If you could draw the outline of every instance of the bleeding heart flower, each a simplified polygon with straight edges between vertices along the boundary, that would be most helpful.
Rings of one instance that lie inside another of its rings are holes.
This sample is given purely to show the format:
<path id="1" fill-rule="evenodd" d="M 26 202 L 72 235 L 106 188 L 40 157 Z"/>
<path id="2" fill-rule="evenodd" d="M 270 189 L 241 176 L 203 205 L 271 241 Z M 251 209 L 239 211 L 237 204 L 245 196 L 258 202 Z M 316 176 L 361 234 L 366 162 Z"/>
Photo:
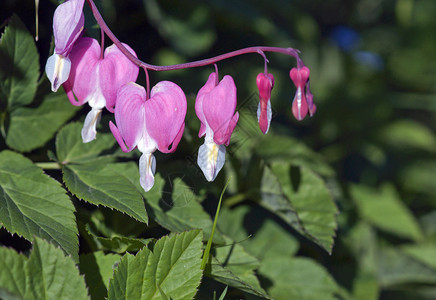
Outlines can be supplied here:
<path id="1" fill-rule="evenodd" d="M 117 96 L 117 92 L 120 87 L 126 83 L 136 81 L 140 69 L 134 64 L 114 45 L 105 49 L 103 59 L 101 56 L 101 49 L 99 44 L 95 39 L 89 38 L 81 38 L 75 45 L 70 53 L 71 67 L 71 73 L 68 79 L 63 85 L 69 99 L 72 104 L 76 106 L 82 105 L 87 102 L 92 108 L 86 117 L 82 133 L 82 138 L 84 143 L 94 140 L 96 136 L 96 126 L 99 120 L 103 107 L 106 107 L 109 111 L 113 112 Z M 127 45 L 123 44 L 132 54 L 136 56 L 135 52 Z"/>
<path id="2" fill-rule="evenodd" d="M 186 115 L 187 105 L 185 95 L 180 87 L 172 82 L 166 81 L 162 81 L 152 88 L 149 100 L 146 99 L 146 92 L 144 88 L 134 83 L 129 83 L 121 87 L 118 92 L 117 99 L 117 103 L 115 107 L 115 117 L 116 125 L 110 122 L 110 128 L 121 148 L 125 152 L 131 152 L 136 146 L 142 154 L 139 161 L 140 183 L 143 188 L 146 192 L 150 190 L 154 184 L 154 178 L 156 162 L 153 152 L 157 149 L 164 153 L 170 153 L 175 151 L 182 136 L 185 126 L 184 119 Z"/>
<path id="3" fill-rule="evenodd" d="M 71 62 L 68 56 L 75 42 L 83 31 L 84 23 L 84 16 L 83 12 L 84 0 L 68 0 L 59 5 L 55 11 L 53 19 L 53 30 L 55 41 L 55 50 L 53 55 L 48 58 L 45 69 L 47 76 L 51 83 L 51 88 L 53 92 L 57 91 L 60 85 L 64 83 L 68 79 L 71 66 Z"/>
<path id="4" fill-rule="evenodd" d="M 272 116 L 271 104 L 270 101 L 271 95 L 271 91 L 274 85 L 274 78 L 272 74 L 259 73 L 256 79 L 256 83 L 258 87 L 259 91 L 259 96 L 260 100 L 257 111 L 257 115 L 260 129 L 265 135 L 269 129 Z"/>
<path id="5" fill-rule="evenodd" d="M 316 107 L 313 103 L 313 96 L 310 92 L 309 85 L 309 81 L 310 70 L 306 66 L 301 68 L 292 68 L 290 71 L 290 77 L 294 83 L 297 88 L 296 94 L 292 103 L 292 111 L 295 118 L 300 121 L 304 119 L 308 112 L 308 110 L 311 116 L 315 113 Z M 307 97 L 305 96 L 307 91 Z"/>
<path id="6" fill-rule="evenodd" d="M 226 149 L 224 145 L 229 146 L 231 136 L 239 118 L 239 114 L 235 110 L 237 101 L 236 98 L 236 87 L 232 77 L 227 74 L 218 84 L 218 76 L 216 71 L 210 74 L 207 82 L 198 92 L 195 105 L 195 110 L 197 115 L 201 122 L 199 137 L 205 136 L 205 143 L 199 149 L 197 162 L 208 181 L 213 181 L 223 166 L 225 161 L 225 155 Z"/>

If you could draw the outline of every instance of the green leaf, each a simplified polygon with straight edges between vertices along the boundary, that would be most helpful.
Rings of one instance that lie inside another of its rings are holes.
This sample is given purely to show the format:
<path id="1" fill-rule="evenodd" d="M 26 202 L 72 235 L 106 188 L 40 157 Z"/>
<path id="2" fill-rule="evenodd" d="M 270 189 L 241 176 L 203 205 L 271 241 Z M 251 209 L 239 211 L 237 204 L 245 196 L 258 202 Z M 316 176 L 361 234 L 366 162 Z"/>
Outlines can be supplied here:
<path id="1" fill-rule="evenodd" d="M 123 172 L 119 171 L 121 164 L 107 164 L 100 162 L 91 162 L 77 165 L 73 163 L 62 167 L 63 175 L 63 179 L 70 192 L 80 199 L 96 205 L 103 205 L 117 210 L 127 214 L 135 219 L 144 223 L 148 223 L 148 216 L 145 207 L 144 200 L 140 193 Z"/>
<path id="2" fill-rule="evenodd" d="M 412 257 L 416 260 L 421 262 L 435 269 L 436 269 L 436 255 L 435 257 L 436 249 L 436 245 L 433 243 L 426 243 L 424 244 L 416 244 L 404 246 L 402 248 L 403 252 Z"/>
<path id="3" fill-rule="evenodd" d="M 409 255 L 393 247 L 386 247 L 381 249 L 378 254 L 378 278 L 381 285 L 385 287 L 391 287 L 403 284 L 417 283 L 424 284 L 436 284 L 436 270 L 433 268 L 415 259 Z"/>
<path id="4" fill-rule="evenodd" d="M 145 199 L 145 203 L 147 211 L 154 220 L 163 227 L 173 232 L 181 232 L 193 229 L 202 229 L 206 239 L 210 236 L 212 229 L 213 223 L 209 215 L 203 209 L 192 189 L 188 186 L 179 178 L 168 178 L 164 180 L 159 173 L 156 174 L 153 188 L 148 192 L 144 192 L 139 183 L 139 173 L 138 166 L 134 163 L 127 164 L 116 164 L 118 172 L 124 174 L 137 188 L 142 194 Z M 213 240 L 216 243 L 224 243 L 222 235 L 216 230 Z"/>
<path id="5" fill-rule="evenodd" d="M 246 206 L 240 206 L 231 210 L 227 209 L 222 209 L 219 221 L 219 227 L 223 233 L 230 237 L 235 241 L 241 241 L 240 244 L 245 250 L 260 260 L 270 256 L 275 256 L 292 257 L 298 251 L 299 245 L 298 241 L 293 237 L 291 233 L 287 231 L 273 220 L 264 216 L 264 212 L 257 209 Z M 251 219 L 255 219 L 256 223 L 245 222 Z"/>
<path id="6" fill-rule="evenodd" d="M 110 279 L 112 279 L 114 271 L 118 265 L 118 264 L 122 256 L 115 254 L 105 254 L 100 251 L 95 252 L 83 255 L 80 256 L 80 272 L 85 275 L 85 280 L 89 288 L 89 292 L 92 299 L 103 299 L 107 297 L 107 291 L 109 284 Z"/>
<path id="7" fill-rule="evenodd" d="M 39 56 L 33 38 L 28 32 L 25 26 L 17 16 L 13 15 L 0 41 L 0 103 L 3 102 L 7 103 L 9 111 L 13 111 L 16 107 L 24 106 L 32 102 L 37 88 L 37 82 L 39 75 Z"/>
<path id="8" fill-rule="evenodd" d="M 329 190 L 322 179 L 310 170 L 304 167 L 298 168 L 293 168 L 288 164 L 280 162 L 274 162 L 271 166 L 272 173 L 267 167 L 265 167 L 261 185 L 261 200 L 260 204 L 279 216 L 299 232 L 322 247 L 330 253 L 334 243 L 335 231 L 337 227 L 336 216 L 338 212 Z"/>
<path id="9" fill-rule="evenodd" d="M 312 260 L 307 258 L 292 258 L 284 259 L 281 257 L 268 257 L 262 264 L 259 270 L 259 274 L 267 280 L 270 284 L 266 291 L 277 300 L 297 299 L 302 300 L 323 299 L 327 300 L 332 299 L 338 299 L 334 296 L 338 291 L 338 286 L 325 269 Z"/>
<path id="10" fill-rule="evenodd" d="M 187 55 L 194 56 L 199 54 L 210 48 L 215 40 L 215 35 L 212 29 L 210 10 L 204 4 L 196 2 L 192 3 L 187 2 L 183 3 L 171 3 L 172 10 L 161 9 L 157 1 L 153 0 L 144 1 L 145 11 L 152 24 L 158 29 L 160 34 L 179 52 Z M 174 13 L 183 11 L 178 17 Z M 172 14 L 165 13 L 165 11 L 172 12 Z"/>
<path id="11" fill-rule="evenodd" d="M 0 265 L 5 266 L 0 273 L 0 296 L 10 295 L 16 298 L 9 297 L 6 299 L 25 299 L 29 300 L 48 299 L 89 299 L 83 277 L 80 276 L 75 264 L 71 258 L 65 256 L 61 250 L 43 240 L 36 238 L 33 244 L 33 249 L 29 258 L 19 254 L 13 250 L 2 247 L 0 249 Z"/>
<path id="12" fill-rule="evenodd" d="M 423 238 L 421 230 L 413 215 L 404 203 L 399 198 L 393 186 L 387 185 L 382 186 L 380 189 L 374 189 L 360 185 L 354 185 L 351 189 L 351 193 L 362 217 L 370 223 L 380 229 L 399 236 L 415 240 L 419 240 Z"/>
<path id="13" fill-rule="evenodd" d="M 254 271 L 259 267 L 259 261 L 244 250 L 242 246 L 233 242 L 228 238 L 226 238 L 227 245 L 213 248 L 215 255 L 205 269 L 205 275 L 226 285 L 234 287 L 251 294 L 269 299 L 270 298 L 262 288 L 259 283 Z"/>
<path id="14" fill-rule="evenodd" d="M 145 248 L 138 252 L 135 256 L 129 255 L 125 255 L 122 259 L 109 285 L 109 300 L 114 299 L 177 299 L 192 299 L 196 293 L 202 276 L 202 272 L 200 268 L 201 263 L 202 243 L 202 232 L 197 230 L 166 236 L 157 241 L 152 250 Z"/>
<path id="15" fill-rule="evenodd" d="M 88 162 L 94 160 L 101 153 L 106 150 L 111 149 L 116 142 L 112 134 L 98 133 L 96 140 L 88 143 L 82 143 L 81 132 L 83 124 L 77 122 L 75 123 L 71 123 L 62 128 L 59 132 L 56 138 L 56 150 L 58 161 L 63 164 Z"/>
<path id="16" fill-rule="evenodd" d="M 65 252 L 73 257 L 75 261 L 78 261 L 78 233 L 74 213 L 75 209 L 69 198 L 58 182 L 47 176 L 29 160 L 21 155 L 10 151 L 4 151 L 0 153 L 0 223 L 10 232 L 20 235 L 29 240 L 35 236 L 50 240 L 61 247 Z"/>
<path id="17" fill-rule="evenodd" d="M 305 167 L 309 169 L 325 176 L 332 176 L 334 173 L 333 169 L 325 162 L 322 156 L 315 152 L 303 143 L 289 137 L 276 135 L 269 135 L 264 138 L 260 139 L 254 150 L 259 156 L 271 162 L 278 161 L 287 163 L 291 162 L 293 165 Z"/>
<path id="18" fill-rule="evenodd" d="M 356 273 L 357 273 L 353 281 L 353 295 L 355 299 L 364 300 L 379 299 L 380 288 L 377 276 L 378 266 L 377 258 L 378 254 L 377 249 L 377 238 L 375 229 L 372 226 L 365 222 L 360 222 L 353 226 L 349 233 L 344 239 L 345 242 L 353 253 L 358 266 Z"/>
<path id="19" fill-rule="evenodd" d="M 435 151 L 436 147 L 436 137 L 429 128 L 418 122 L 411 120 L 404 119 L 391 123 L 390 123 L 385 127 L 381 129 L 378 133 L 379 138 L 382 142 L 387 144 L 391 147 L 398 149 L 414 148 L 431 151 Z"/>
<path id="20" fill-rule="evenodd" d="M 44 100 L 40 106 L 36 108 L 18 108 L 11 112 L 10 117 L 10 123 L 6 139 L 8 146 L 16 150 L 23 152 L 27 152 L 42 146 L 51 139 L 57 130 L 69 119 L 75 114 L 78 108 L 70 104 L 64 93 L 59 92 L 55 94 L 49 94 Z"/>

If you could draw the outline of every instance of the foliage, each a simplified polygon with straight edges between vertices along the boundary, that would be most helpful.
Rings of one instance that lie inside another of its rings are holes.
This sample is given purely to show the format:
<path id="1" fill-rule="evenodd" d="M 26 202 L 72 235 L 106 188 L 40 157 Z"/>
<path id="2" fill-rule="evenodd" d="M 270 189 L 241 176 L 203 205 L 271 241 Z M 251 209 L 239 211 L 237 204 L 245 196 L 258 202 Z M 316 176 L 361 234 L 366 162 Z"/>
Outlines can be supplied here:
<path id="1" fill-rule="evenodd" d="M 138 152 L 122 153 L 108 128 L 112 115 L 104 112 L 96 141 L 83 145 L 80 132 L 86 112 L 70 105 L 62 88 L 53 94 L 43 71 L 50 49 L 52 16 L 58 1 L 40 1 L 39 41 L 35 42 L 34 2 L 26 0 L 23 6 L 4 0 L 0 5 L 0 211 L 0 299 L 213 299 L 434 299 L 436 292 L 436 161 L 435 88 L 436 68 L 435 1 L 374 1 L 368 0 L 350 1 L 168 1 L 97 1 L 98 5 L 110 28 L 145 61 L 165 65 L 199 59 L 258 44 L 299 48 L 311 72 L 311 86 L 318 109 L 314 117 L 300 122 L 293 120 L 290 106 L 294 89 L 288 75 L 292 64 L 286 56 L 270 55 L 269 71 L 276 77 L 271 99 L 273 115 L 270 131 L 264 136 L 258 127 L 256 116 L 258 97 L 255 82 L 256 75 L 263 70 L 263 61 L 253 55 L 220 62 L 220 75 L 232 74 L 238 88 L 238 110 L 240 118 L 227 151 L 227 163 L 214 183 L 208 183 L 196 165 L 198 147 L 201 142 L 197 137 L 200 124 L 194 112 L 195 95 L 213 68 L 150 73 L 151 81 L 173 80 L 182 87 L 189 99 L 185 133 L 177 151 L 170 155 L 155 154 L 159 167 L 153 188 L 147 193 L 139 186 Z M 223 197 L 209 258 L 203 271 L 201 259 L 212 232 L 215 210 L 227 179 L 231 178 Z M 99 31 L 86 7 L 86 34 L 99 39 Z M 137 82 L 144 84 L 142 73 Z"/>

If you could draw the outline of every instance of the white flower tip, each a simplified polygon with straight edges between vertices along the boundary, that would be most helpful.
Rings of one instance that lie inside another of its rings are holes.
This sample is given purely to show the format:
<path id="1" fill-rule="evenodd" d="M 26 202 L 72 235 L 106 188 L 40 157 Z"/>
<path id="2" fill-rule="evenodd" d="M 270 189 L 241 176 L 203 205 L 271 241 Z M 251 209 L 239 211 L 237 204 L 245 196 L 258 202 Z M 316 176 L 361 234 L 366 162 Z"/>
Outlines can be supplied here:
<path id="1" fill-rule="evenodd" d="M 156 161 L 154 155 L 151 153 L 143 153 L 140 158 L 139 162 L 140 182 L 141 187 L 143 188 L 145 192 L 147 192 L 153 187 L 154 183 L 154 176 L 156 168 Z"/>
<path id="2" fill-rule="evenodd" d="M 68 58 L 58 54 L 54 53 L 53 55 L 48 58 L 45 69 L 48 78 L 51 83 L 51 88 L 53 92 L 56 92 L 63 83 L 68 80 L 69 75 L 71 67 L 71 62 Z"/>
<path id="3" fill-rule="evenodd" d="M 96 133 L 97 135 L 96 127 L 100 119 L 101 115 L 102 109 L 96 108 L 92 108 L 90 112 L 87 115 L 85 119 L 84 125 L 81 132 L 82 138 L 83 143 L 87 143 L 92 141 L 92 140 L 96 139 Z"/>
<path id="4" fill-rule="evenodd" d="M 214 180 L 223 166 L 225 161 L 225 155 L 226 149 L 224 145 L 218 145 L 213 142 L 204 142 L 206 143 L 200 146 L 198 154 L 197 163 L 201 169 L 206 179 L 210 182 Z"/>

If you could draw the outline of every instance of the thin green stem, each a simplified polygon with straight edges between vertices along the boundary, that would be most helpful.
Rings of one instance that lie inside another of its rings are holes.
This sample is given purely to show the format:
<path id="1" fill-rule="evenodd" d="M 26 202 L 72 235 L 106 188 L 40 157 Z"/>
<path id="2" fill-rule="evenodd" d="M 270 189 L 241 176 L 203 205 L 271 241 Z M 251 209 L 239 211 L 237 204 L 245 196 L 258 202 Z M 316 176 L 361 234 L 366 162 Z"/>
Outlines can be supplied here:
<path id="1" fill-rule="evenodd" d="M 44 169 L 48 170 L 49 169 L 61 169 L 61 166 L 56 162 L 37 162 L 36 165 L 41 168 Z"/>
<path id="2" fill-rule="evenodd" d="M 231 177 L 229 177 L 226 184 L 223 189 L 219 200 L 216 212 L 212 229 L 211 234 L 209 238 L 204 252 L 202 261 L 201 265 L 201 269 L 204 270 L 208 261 L 212 244 L 213 237 L 216 227 L 220 210 L 222 199 L 225 191 L 230 181 Z"/>

